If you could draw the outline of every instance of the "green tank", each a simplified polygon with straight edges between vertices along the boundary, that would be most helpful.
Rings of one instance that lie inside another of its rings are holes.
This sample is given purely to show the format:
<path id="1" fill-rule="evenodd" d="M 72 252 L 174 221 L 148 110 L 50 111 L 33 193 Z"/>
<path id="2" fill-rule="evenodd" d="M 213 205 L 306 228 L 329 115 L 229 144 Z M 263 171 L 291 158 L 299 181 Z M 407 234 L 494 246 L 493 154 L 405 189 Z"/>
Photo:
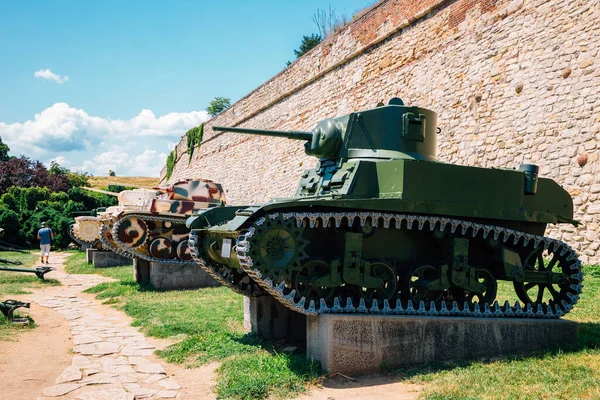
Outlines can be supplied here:
<path id="1" fill-rule="evenodd" d="M 209 208 L 188 219 L 192 257 L 211 275 L 238 292 L 252 295 L 268 293 L 289 308 L 308 315 L 330 312 L 556 318 L 568 312 L 578 300 L 582 287 L 583 274 L 576 254 L 566 243 L 544 236 L 547 224 L 578 224 L 573 218 L 573 204 L 570 195 L 553 180 L 538 177 L 538 167 L 529 163 L 516 169 L 484 168 L 446 164 L 436 160 L 437 114 L 427 109 L 405 105 L 395 97 L 386 105 L 322 121 L 310 132 L 257 130 L 241 128 L 212 127 L 216 130 L 283 137 L 305 141 L 305 152 L 320 159 L 315 168 L 304 171 L 294 197 L 274 200 L 262 205 Z M 500 293 L 512 293 L 503 298 Z"/>

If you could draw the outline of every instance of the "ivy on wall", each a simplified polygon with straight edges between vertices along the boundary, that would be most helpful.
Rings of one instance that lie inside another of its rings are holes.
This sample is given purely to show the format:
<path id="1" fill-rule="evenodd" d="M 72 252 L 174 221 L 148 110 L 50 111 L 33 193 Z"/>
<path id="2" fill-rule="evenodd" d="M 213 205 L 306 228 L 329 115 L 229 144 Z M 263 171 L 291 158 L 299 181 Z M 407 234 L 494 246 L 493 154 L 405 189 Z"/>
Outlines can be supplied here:
<path id="1" fill-rule="evenodd" d="M 176 148 L 172 151 L 171 151 L 167 158 L 166 163 L 166 178 L 168 181 L 172 175 L 173 171 L 177 158 L 177 147 L 174 147 Z"/>
<path id="2" fill-rule="evenodd" d="M 201 143 L 203 136 L 203 130 L 204 122 L 197 127 L 192 128 L 186 132 L 188 157 L 188 164 L 191 162 L 195 147 L 200 148 Z"/>

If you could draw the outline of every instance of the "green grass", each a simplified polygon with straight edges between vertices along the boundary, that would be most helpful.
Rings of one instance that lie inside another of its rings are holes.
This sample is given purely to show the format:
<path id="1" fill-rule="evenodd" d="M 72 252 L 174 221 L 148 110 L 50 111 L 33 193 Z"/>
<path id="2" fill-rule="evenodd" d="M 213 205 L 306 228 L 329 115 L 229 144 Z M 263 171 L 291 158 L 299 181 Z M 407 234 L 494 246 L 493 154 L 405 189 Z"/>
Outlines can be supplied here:
<path id="1" fill-rule="evenodd" d="M 51 278 L 51 273 L 48 274 L 46 280 L 42 281 L 33 274 L 29 273 L 0 271 L 0 301 L 10 299 L 17 295 L 22 295 L 31 293 L 30 289 L 39 288 L 46 286 L 53 286 L 60 285 L 60 282 Z M 38 251 L 34 250 L 24 252 L 4 251 L 0 252 L 0 258 L 13 261 L 21 261 L 23 265 L 13 265 L 0 263 L 1 266 L 24 268 L 36 268 L 38 259 Z M 23 327 L 14 325 L 0 313 L 0 340 L 10 340 L 19 329 L 30 328 L 34 327 L 33 322 Z M 18 310 L 14 315 L 19 316 Z"/>
<path id="2" fill-rule="evenodd" d="M 243 334 L 243 298 L 224 287 L 182 291 L 158 291 L 149 286 L 143 286 L 133 281 L 132 266 L 101 269 L 95 269 L 87 264 L 84 256 L 75 254 L 68 259 L 66 270 L 70 273 L 97 273 L 115 278 L 119 281 L 103 283 L 87 290 L 98 298 L 123 310 L 134 319 L 133 325 L 139 327 L 146 335 L 176 340 L 176 343 L 156 353 L 169 362 L 192 367 L 219 360 L 217 392 L 220 398 L 259 399 L 270 397 L 289 397 L 305 390 L 306 382 L 312 382 L 320 376 L 320 369 L 317 363 L 308 362 L 303 355 L 290 355 L 278 353 L 273 345 L 252 334 Z"/>
<path id="3" fill-rule="evenodd" d="M 124 279 L 130 279 L 133 283 L 132 268 L 130 265 L 107 268 L 94 268 L 93 265 L 87 263 L 86 253 L 76 250 L 70 250 L 71 256 L 66 259 L 65 264 L 65 272 L 72 274 L 96 274 L 112 278 L 119 280 Z"/>
<path id="4" fill-rule="evenodd" d="M 575 346 L 522 357 L 509 357 L 499 360 L 489 361 L 436 363 L 411 369 L 400 369 L 400 373 L 405 381 L 425 385 L 421 398 L 430 400 L 447 399 L 581 399 L 600 398 L 600 266 L 586 266 L 584 270 L 585 278 L 583 291 L 579 304 L 564 318 L 579 322 L 579 337 Z M 511 284 L 499 287 L 499 295 L 511 294 Z"/>

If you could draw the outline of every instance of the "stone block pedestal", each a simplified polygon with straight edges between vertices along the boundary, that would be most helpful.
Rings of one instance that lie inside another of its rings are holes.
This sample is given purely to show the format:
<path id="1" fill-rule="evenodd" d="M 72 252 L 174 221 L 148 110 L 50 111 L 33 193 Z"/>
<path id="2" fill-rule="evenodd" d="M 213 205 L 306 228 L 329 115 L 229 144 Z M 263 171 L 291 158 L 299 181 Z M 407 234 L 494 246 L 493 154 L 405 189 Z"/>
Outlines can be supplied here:
<path id="1" fill-rule="evenodd" d="M 325 314 L 315 317 L 307 317 L 307 357 L 321 362 L 323 368 L 331 373 L 338 372 L 349 375 L 376 372 L 383 366 L 390 367 L 434 361 L 483 358 L 525 353 L 537 350 L 543 350 L 574 343 L 577 339 L 577 323 L 564 320 L 501 318 L 428 317 L 420 316 L 375 316 L 331 314 Z"/>
<path id="2" fill-rule="evenodd" d="M 284 341 L 303 345 L 306 341 L 306 316 L 302 314 L 292 311 L 281 304 L 270 296 L 262 296 L 260 297 L 244 297 L 244 328 L 247 333 L 255 333 L 268 340 L 275 341 Z"/>
<path id="3" fill-rule="evenodd" d="M 86 250 L 91 254 L 92 262 L 95 268 L 103 268 L 117 266 L 130 265 L 134 262 L 131 259 L 109 251 L 102 251 L 98 250 L 94 251 L 90 251 L 91 249 Z"/>
<path id="4" fill-rule="evenodd" d="M 99 250 L 95 249 L 96 248 L 88 248 L 84 251 L 86 251 L 86 259 L 88 264 L 92 264 L 93 260 L 93 253 Z"/>
<path id="5" fill-rule="evenodd" d="M 156 288 L 166 290 L 193 289 L 217 286 L 221 285 L 197 265 L 193 264 L 165 263 L 157 263 L 139 259 L 134 259 L 134 277 L 137 283 L 149 283 Z"/>

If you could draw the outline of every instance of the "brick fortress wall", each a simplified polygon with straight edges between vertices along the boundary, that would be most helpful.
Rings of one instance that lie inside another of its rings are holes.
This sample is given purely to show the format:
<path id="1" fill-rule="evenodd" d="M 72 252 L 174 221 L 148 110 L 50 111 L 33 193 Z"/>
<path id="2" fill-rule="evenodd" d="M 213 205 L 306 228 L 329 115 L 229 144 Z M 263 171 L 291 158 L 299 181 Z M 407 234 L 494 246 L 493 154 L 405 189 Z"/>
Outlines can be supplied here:
<path id="1" fill-rule="evenodd" d="M 437 110 L 442 133 L 438 136 L 438 159 L 449 163 L 487 167 L 515 167 L 524 162 L 539 164 L 541 175 L 556 180 L 568 190 L 574 198 L 576 218 L 584 223 L 577 229 L 569 226 L 551 227 L 549 235 L 566 241 L 576 248 L 585 262 L 600 263 L 600 147 L 600 0 L 455 0 L 385 0 L 376 4 L 347 26 L 206 124 L 203 143 L 189 164 L 185 136 L 178 145 L 179 158 L 170 181 L 182 178 L 208 178 L 224 184 L 230 204 L 254 203 L 293 194 L 302 170 L 314 166 L 316 160 L 304 155 L 301 141 L 213 132 L 209 127 L 219 125 L 288 130 L 311 130 L 320 120 L 371 107 L 396 95 L 407 103 Z"/>

